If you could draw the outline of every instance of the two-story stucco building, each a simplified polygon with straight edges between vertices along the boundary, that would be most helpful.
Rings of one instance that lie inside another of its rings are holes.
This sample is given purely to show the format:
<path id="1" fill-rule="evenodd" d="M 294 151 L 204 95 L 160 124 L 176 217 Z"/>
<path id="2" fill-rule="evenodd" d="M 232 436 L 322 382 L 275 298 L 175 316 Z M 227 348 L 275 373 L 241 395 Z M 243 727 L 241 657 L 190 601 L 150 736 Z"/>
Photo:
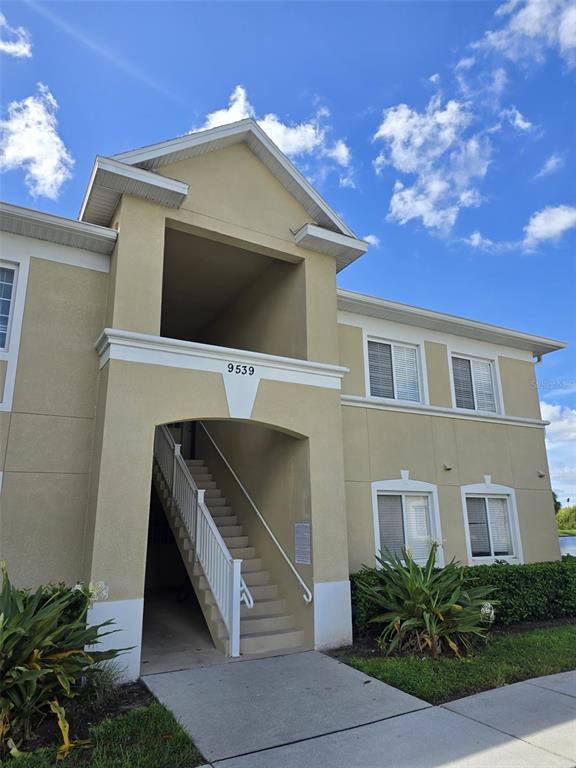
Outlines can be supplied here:
<path id="1" fill-rule="evenodd" d="M 434 540 L 440 541 L 439 559 L 475 564 L 504 559 L 516 563 L 559 558 L 544 434 L 534 374 L 535 359 L 564 345 L 549 339 L 336 288 L 336 276 L 367 249 L 253 121 L 246 120 L 107 158 L 97 157 L 77 222 L 3 203 L 0 279 L 0 553 L 16 582 L 27 587 L 50 581 L 105 581 L 110 597 L 93 605 L 93 620 L 113 617 L 123 632 L 113 643 L 136 646 L 126 658 L 130 676 L 139 675 L 143 617 L 149 594 L 159 590 L 183 612 L 174 595 L 192 582 L 196 601 L 216 647 L 230 655 L 342 645 L 351 640 L 350 573 L 374 561 L 383 546 L 398 552 L 405 546 L 424 561 Z"/>

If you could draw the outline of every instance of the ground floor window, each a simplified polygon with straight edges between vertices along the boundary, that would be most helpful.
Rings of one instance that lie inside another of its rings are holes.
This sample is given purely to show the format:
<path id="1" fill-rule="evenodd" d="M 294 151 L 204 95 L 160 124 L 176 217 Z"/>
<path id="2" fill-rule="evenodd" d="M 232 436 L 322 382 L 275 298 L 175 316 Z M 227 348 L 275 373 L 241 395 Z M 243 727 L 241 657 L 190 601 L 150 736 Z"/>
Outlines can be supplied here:
<path id="1" fill-rule="evenodd" d="M 430 514 L 431 503 L 429 494 L 405 494 L 379 493 L 378 498 L 378 514 L 380 551 L 388 550 L 394 554 L 400 556 L 404 547 L 410 551 L 416 561 L 426 561 L 430 552 L 432 537 Z"/>
<path id="2" fill-rule="evenodd" d="M 498 560 L 508 560 L 512 562 L 522 562 L 523 558 L 515 494 L 514 489 L 492 483 L 491 477 L 487 475 L 484 483 L 462 486 L 461 491 L 469 563 L 489 563 Z"/>
<path id="3" fill-rule="evenodd" d="M 467 518 L 470 540 L 470 545 L 472 557 L 509 557 L 515 555 L 511 529 L 510 512 L 508 498 L 504 496 L 474 496 L 468 495 L 466 499 Z"/>

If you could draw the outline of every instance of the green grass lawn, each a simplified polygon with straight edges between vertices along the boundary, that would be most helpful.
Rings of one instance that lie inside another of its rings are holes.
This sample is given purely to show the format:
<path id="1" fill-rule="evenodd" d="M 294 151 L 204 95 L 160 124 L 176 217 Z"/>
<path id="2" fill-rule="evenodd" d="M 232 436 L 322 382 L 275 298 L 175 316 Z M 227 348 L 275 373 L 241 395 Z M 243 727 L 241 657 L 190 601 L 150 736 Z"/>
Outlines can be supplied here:
<path id="1" fill-rule="evenodd" d="M 576 669 L 576 624 L 491 636 L 487 645 L 473 655 L 460 660 L 456 658 L 448 657 L 436 660 L 414 657 L 363 657 L 358 655 L 338 656 L 340 660 L 373 677 L 433 704 L 438 704 L 478 692 L 535 677 Z"/>
<path id="2" fill-rule="evenodd" d="M 576 536 L 576 528 L 558 528 L 558 534 L 560 537 L 567 536 Z"/>
<path id="3" fill-rule="evenodd" d="M 9 760 L 5 766 L 17 768 L 84 768 L 190 768 L 202 762 L 202 757 L 190 739 L 170 712 L 160 704 L 154 703 L 146 707 L 136 708 L 125 714 L 106 720 L 90 729 L 92 747 L 86 748 L 74 747 L 63 762 L 55 760 L 55 750 L 38 750 L 15 760 Z"/>

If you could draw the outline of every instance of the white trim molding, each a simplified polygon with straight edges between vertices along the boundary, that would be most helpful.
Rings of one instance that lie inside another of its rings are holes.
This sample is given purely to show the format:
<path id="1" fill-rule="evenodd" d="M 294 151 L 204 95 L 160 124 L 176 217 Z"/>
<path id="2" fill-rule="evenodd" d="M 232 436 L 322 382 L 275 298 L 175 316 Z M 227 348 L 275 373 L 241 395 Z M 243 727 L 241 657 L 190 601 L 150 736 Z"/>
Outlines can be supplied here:
<path id="1" fill-rule="evenodd" d="M 498 561 L 506 561 L 512 563 L 520 563 L 524 562 L 517 507 L 515 489 L 510 487 L 493 483 L 490 475 L 485 475 L 483 483 L 465 485 L 460 487 L 462 509 L 464 520 L 465 536 L 468 560 L 469 565 L 482 564 L 488 564 Z M 488 496 L 505 497 L 507 501 L 510 529 L 514 551 L 514 555 L 510 556 L 473 557 L 472 553 L 468 520 L 466 500 L 467 496 Z"/>
<path id="2" fill-rule="evenodd" d="M 79 215 L 79 220 L 97 225 L 108 226 L 123 194 L 127 194 L 156 202 L 168 207 L 179 208 L 188 194 L 189 184 L 176 180 L 108 158 L 97 155 Z"/>
<path id="3" fill-rule="evenodd" d="M 425 414 L 448 418 L 514 425 L 518 425 L 544 429 L 550 422 L 544 420 L 525 417 L 506 416 L 499 414 L 491 414 L 480 411 L 470 411 L 466 409 L 458 409 L 406 401 L 386 400 L 379 398 L 366 397 L 354 395 L 341 395 L 342 406 L 358 407 L 379 410 L 398 411 L 406 413 Z"/>
<path id="4" fill-rule="evenodd" d="M 429 509 L 430 517 L 431 539 L 438 542 L 438 547 L 436 559 L 436 564 L 441 567 L 444 565 L 444 552 L 437 485 L 431 483 L 410 479 L 409 470 L 401 470 L 401 477 L 397 479 L 373 481 L 371 485 L 375 555 L 380 557 L 380 531 L 378 509 L 378 496 L 382 494 L 395 495 L 412 494 L 425 495 L 429 497 L 430 501 Z"/>
<path id="5" fill-rule="evenodd" d="M 0 201 L 0 230 L 17 235 L 22 235 L 39 240 L 44 240 L 61 245 L 105 255 L 110 255 L 114 248 L 118 234 L 116 230 L 88 223 L 77 221 L 6 203 Z"/>
<path id="6" fill-rule="evenodd" d="M 352 617 L 350 581 L 346 579 L 341 581 L 315 582 L 313 603 L 314 609 L 314 648 L 319 649 L 336 648 L 352 644 Z"/>
<path id="7" fill-rule="evenodd" d="M 1 391 L 2 400 L 0 404 L 0 412 L 12 410 L 15 383 L 27 287 L 30 262 L 30 254 L 23 252 L 17 253 L 7 248 L 1 263 L 16 269 L 15 284 L 13 291 L 13 301 L 10 307 L 10 317 L 8 327 L 7 347 L 0 350 L 0 359 L 7 363 L 3 395 Z"/>
<path id="8" fill-rule="evenodd" d="M 227 399 L 230 417 L 250 419 L 260 381 L 267 380 L 340 390 L 342 377 L 349 371 L 345 367 L 254 352 L 166 338 L 115 329 L 105 329 L 94 346 L 100 358 L 100 369 L 112 360 L 140 363 L 222 374 Z"/>
<path id="9" fill-rule="evenodd" d="M 117 662 L 122 671 L 122 681 L 133 681 L 140 677 L 141 652 L 144 598 L 112 601 L 103 601 L 95 602 L 88 612 L 87 618 L 88 624 L 100 624 L 110 619 L 114 619 L 114 624 L 105 631 L 120 630 L 104 637 L 94 650 L 106 650 L 114 648 L 130 648 L 127 652 L 118 657 Z"/>
<path id="10" fill-rule="evenodd" d="M 294 234 L 294 240 L 300 247 L 332 256 L 336 258 L 337 271 L 339 271 L 366 252 L 369 245 L 364 241 L 359 239 L 331 231 L 313 224 L 307 223 Z"/>

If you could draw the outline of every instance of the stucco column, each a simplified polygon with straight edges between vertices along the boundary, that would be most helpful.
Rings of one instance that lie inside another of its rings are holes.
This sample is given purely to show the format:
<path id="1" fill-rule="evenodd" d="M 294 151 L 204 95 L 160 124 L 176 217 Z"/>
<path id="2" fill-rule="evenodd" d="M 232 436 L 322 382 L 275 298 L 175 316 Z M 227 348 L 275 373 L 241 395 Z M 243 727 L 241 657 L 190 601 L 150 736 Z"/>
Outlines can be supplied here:
<path id="1" fill-rule="evenodd" d="M 339 353 L 337 315 L 336 266 L 334 257 L 316 253 L 309 253 L 306 258 L 305 264 L 306 276 L 306 326 L 308 359 L 326 363 L 339 364 Z"/>
<path id="2" fill-rule="evenodd" d="M 146 201 L 124 195 L 114 218 L 114 225 L 119 231 L 117 243 L 112 258 L 111 283 L 107 314 L 107 326 L 119 329 L 159 335 L 161 314 L 164 253 L 165 207 Z"/>

